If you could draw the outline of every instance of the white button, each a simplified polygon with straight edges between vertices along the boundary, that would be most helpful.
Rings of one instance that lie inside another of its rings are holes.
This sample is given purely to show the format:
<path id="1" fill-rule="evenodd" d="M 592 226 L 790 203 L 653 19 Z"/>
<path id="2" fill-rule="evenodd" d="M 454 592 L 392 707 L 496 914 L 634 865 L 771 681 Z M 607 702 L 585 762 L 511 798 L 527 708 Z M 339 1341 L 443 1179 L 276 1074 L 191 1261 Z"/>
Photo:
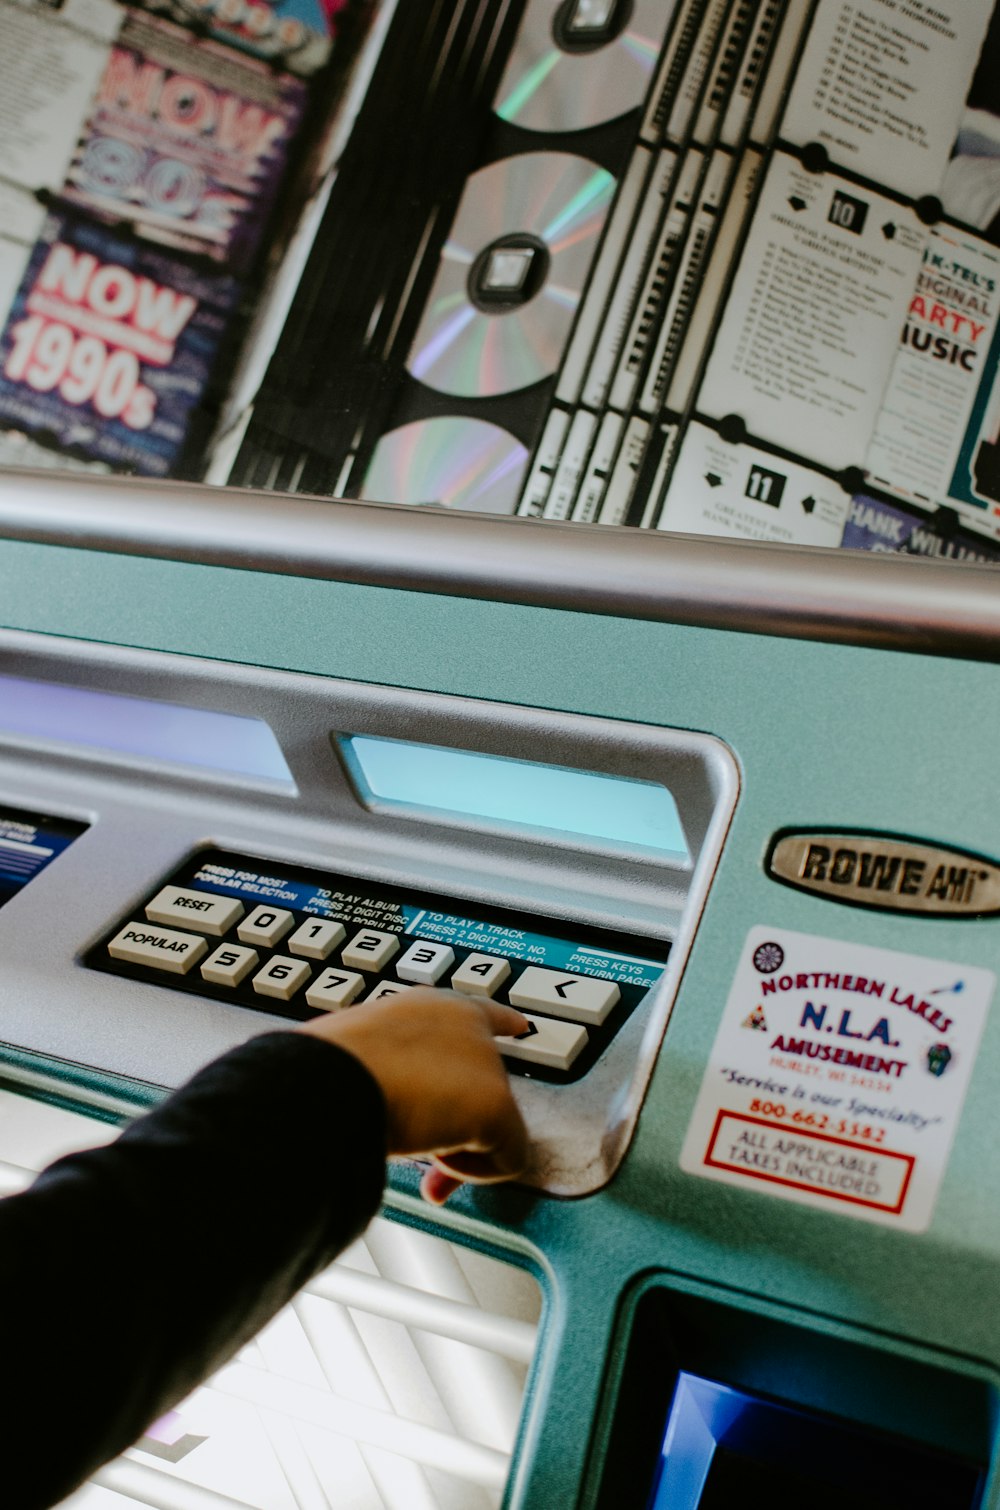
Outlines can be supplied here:
<path id="1" fill-rule="evenodd" d="M 555 1016 L 596 1026 L 601 1025 L 620 997 L 619 986 L 603 979 L 565 974 L 529 965 L 508 992 L 509 1002 L 518 1007 L 534 1007 Z"/>
<path id="2" fill-rule="evenodd" d="M 474 953 L 469 955 L 452 977 L 449 985 L 456 991 L 472 995 L 492 996 L 512 972 L 508 959 Z"/>
<path id="3" fill-rule="evenodd" d="M 454 951 L 447 945 L 417 940 L 397 963 L 396 972 L 400 979 L 426 985 L 435 985 L 454 963 L 455 959 Z"/>
<path id="4" fill-rule="evenodd" d="M 399 948 L 399 940 L 395 935 L 368 929 L 357 934 L 348 946 L 342 952 L 342 962 L 352 968 L 373 971 L 381 970 L 395 955 Z"/>
<path id="5" fill-rule="evenodd" d="M 364 1000 L 368 1002 L 394 995 L 406 993 L 414 989 L 414 986 L 390 981 L 383 981 L 378 984 Z"/>
<path id="6" fill-rule="evenodd" d="M 206 980 L 220 985 L 234 987 L 240 984 L 259 963 L 259 956 L 255 950 L 237 945 L 226 944 L 219 947 L 201 966 L 201 974 Z"/>
<path id="7" fill-rule="evenodd" d="M 243 904 L 237 900 L 173 886 L 166 886 L 145 906 L 146 917 L 155 922 L 179 926 L 220 937 L 244 914 Z"/>
<path id="8" fill-rule="evenodd" d="M 311 919 L 302 924 L 287 941 L 286 946 L 293 953 L 316 959 L 326 959 L 336 946 L 345 938 L 346 931 L 340 922 Z"/>
<path id="9" fill-rule="evenodd" d="M 496 1042 L 501 1053 L 506 1057 L 563 1070 L 569 1069 L 588 1041 L 587 1030 L 578 1024 L 528 1016 L 533 1031 L 528 1035 L 516 1038 L 507 1036 L 497 1038 Z"/>
<path id="10" fill-rule="evenodd" d="M 329 1010 L 350 1005 L 366 984 L 362 975 L 332 967 L 321 972 L 306 992 L 306 1000 L 308 1004 L 321 1010 Z"/>
<path id="11" fill-rule="evenodd" d="M 303 961 L 280 955 L 274 955 L 266 966 L 252 980 L 253 989 L 259 994 L 287 1001 L 311 975 L 310 967 Z"/>
<path id="12" fill-rule="evenodd" d="M 294 924 L 294 915 L 288 910 L 266 906 L 258 906 L 251 914 L 240 923 L 237 932 L 240 939 L 246 944 L 274 947 L 285 935 Z"/>
<path id="13" fill-rule="evenodd" d="M 171 973 L 184 974 L 202 957 L 208 947 L 205 939 L 199 936 L 151 925 L 145 922 L 130 922 L 108 944 L 109 954 L 114 958 Z"/>

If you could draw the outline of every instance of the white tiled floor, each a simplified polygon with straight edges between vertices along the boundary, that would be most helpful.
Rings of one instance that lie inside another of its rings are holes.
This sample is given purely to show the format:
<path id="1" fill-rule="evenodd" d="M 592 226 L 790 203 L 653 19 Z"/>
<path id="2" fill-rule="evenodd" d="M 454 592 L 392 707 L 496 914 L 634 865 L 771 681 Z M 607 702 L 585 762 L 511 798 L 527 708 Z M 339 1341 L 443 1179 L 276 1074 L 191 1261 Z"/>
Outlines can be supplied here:
<path id="1" fill-rule="evenodd" d="M 520 1269 L 380 1218 L 335 1266 L 317 1279 L 224 1369 L 151 1430 L 147 1437 L 65 1502 L 66 1510 L 125 1510 L 129 1504 L 179 1510 L 490 1510 L 502 1500 L 540 1308 L 540 1292 L 533 1278 Z M 0 1192 L 12 1192 L 61 1153 L 113 1138 L 113 1126 L 0 1089 Z"/>

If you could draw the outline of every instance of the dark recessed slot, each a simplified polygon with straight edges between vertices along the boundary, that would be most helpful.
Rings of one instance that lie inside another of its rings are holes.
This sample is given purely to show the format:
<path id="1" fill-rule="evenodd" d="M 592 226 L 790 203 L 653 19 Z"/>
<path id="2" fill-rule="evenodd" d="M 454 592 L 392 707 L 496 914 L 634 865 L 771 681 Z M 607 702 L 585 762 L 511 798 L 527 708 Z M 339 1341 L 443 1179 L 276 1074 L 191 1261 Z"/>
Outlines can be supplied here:
<path id="1" fill-rule="evenodd" d="M 986 1382 L 905 1356 L 889 1342 L 849 1341 L 659 1286 L 647 1290 L 632 1312 L 625 1340 L 624 1365 L 604 1402 L 612 1420 L 596 1504 L 602 1510 L 726 1510 L 738 1504 L 766 1504 L 769 1510 L 843 1510 L 882 1510 L 897 1505 L 908 1510 L 978 1510 L 994 1442 L 995 1390 Z"/>

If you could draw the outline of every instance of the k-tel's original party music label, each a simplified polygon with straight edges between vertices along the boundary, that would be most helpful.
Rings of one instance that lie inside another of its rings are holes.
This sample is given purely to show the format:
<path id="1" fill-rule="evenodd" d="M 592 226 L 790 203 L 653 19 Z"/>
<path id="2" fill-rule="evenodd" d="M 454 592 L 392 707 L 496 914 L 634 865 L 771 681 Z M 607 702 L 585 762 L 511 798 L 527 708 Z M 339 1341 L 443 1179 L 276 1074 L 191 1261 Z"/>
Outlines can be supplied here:
<path id="1" fill-rule="evenodd" d="M 991 500 L 976 497 L 969 459 L 982 431 L 987 392 L 996 370 L 994 351 L 1000 305 L 1000 252 L 988 243 L 944 224 L 930 233 L 907 312 L 891 374 L 865 462 L 872 485 L 926 505 L 949 501 L 960 510 L 983 514 Z"/>
<path id="2" fill-rule="evenodd" d="M 609 120 L 643 104 L 673 10 L 673 0 L 570 0 L 530 0 L 493 106 L 500 117 L 526 129 L 551 133 L 575 130 Z"/>
<path id="3" fill-rule="evenodd" d="M 439 391 L 468 397 L 494 395 L 525 387 L 555 372 L 564 350 L 616 184 L 611 174 L 580 157 L 563 153 L 528 153 L 493 163 L 474 174 L 467 183 L 406 365 L 413 376 Z"/>
<path id="4" fill-rule="evenodd" d="M 699 411 L 717 420 L 734 413 L 743 420 L 750 435 L 830 467 L 862 466 L 880 401 L 891 370 L 927 238 L 927 231 L 909 207 L 830 173 L 809 173 L 794 158 L 780 152 L 772 160 L 751 225 L 697 403 Z"/>
<path id="5" fill-rule="evenodd" d="M 166 476 L 184 445 L 189 425 L 205 390 L 218 346 L 240 288 L 231 277 L 198 271 L 149 246 L 63 214 L 48 216 L 0 339 L 0 422 L 33 435 L 41 432 L 53 444 L 81 456 L 147 475 Z"/>
<path id="6" fill-rule="evenodd" d="M 995 984 L 992 970 L 758 925 L 747 936 L 684 1143 L 680 1166 L 689 1173 L 838 1214 L 919 1232 L 929 1226 L 965 1098 Z"/>
<path id="7" fill-rule="evenodd" d="M 375 502 L 434 505 L 490 513 L 511 514 L 516 506 L 529 452 L 503 428 L 485 421 L 457 416 L 443 416 L 413 422 L 386 433 L 377 444 L 359 496 Z"/>

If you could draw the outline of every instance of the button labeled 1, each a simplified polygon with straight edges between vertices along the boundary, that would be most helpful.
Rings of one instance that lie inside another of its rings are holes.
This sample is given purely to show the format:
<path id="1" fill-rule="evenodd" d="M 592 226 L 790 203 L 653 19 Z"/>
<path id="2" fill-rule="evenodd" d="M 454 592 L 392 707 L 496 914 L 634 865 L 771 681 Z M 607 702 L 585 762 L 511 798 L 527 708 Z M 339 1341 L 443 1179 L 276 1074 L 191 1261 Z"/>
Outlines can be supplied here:
<path id="1" fill-rule="evenodd" d="M 346 931 L 341 923 L 327 920 L 311 919 L 303 923 L 289 938 L 286 945 L 290 952 L 316 959 L 326 959 L 334 949 L 346 937 Z"/>
<path id="2" fill-rule="evenodd" d="M 508 993 L 509 1002 L 517 1007 L 536 1008 L 550 1015 L 595 1026 L 601 1025 L 620 998 L 620 991 L 616 984 L 600 978 L 573 976 L 534 966 L 526 968 Z"/>

